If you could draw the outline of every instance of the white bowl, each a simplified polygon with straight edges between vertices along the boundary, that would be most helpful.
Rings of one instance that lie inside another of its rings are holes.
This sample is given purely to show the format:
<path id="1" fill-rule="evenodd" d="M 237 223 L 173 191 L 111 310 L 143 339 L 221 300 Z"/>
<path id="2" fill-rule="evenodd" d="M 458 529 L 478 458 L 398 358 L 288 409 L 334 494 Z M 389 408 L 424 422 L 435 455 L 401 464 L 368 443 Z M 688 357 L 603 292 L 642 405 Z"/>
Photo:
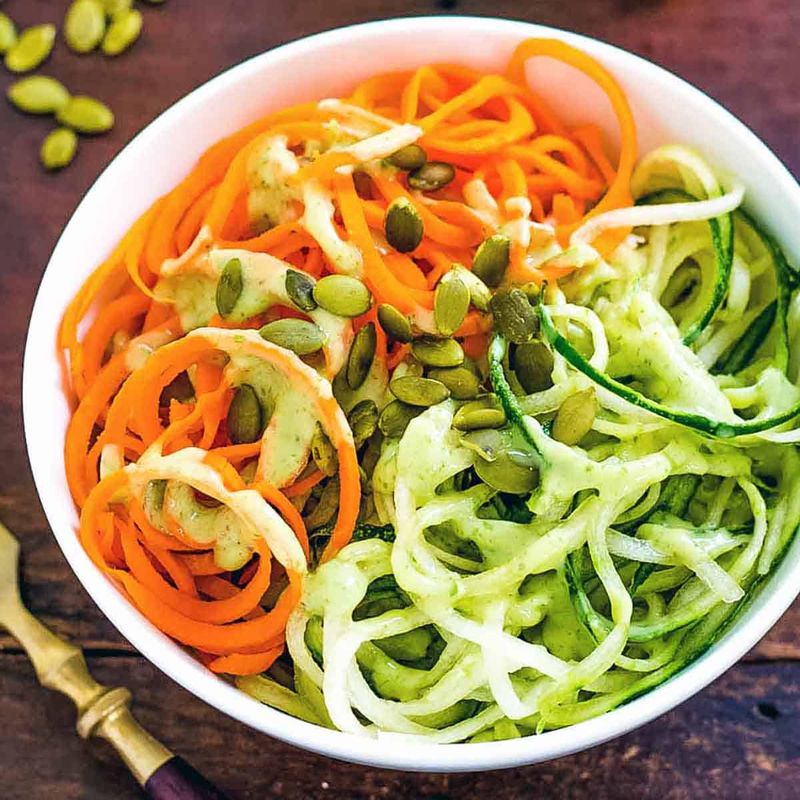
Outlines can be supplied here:
<path id="1" fill-rule="evenodd" d="M 680 141 L 698 147 L 716 164 L 735 172 L 747 185 L 747 204 L 776 235 L 794 260 L 800 262 L 800 189 L 783 165 L 752 132 L 706 95 L 659 67 L 605 43 L 541 26 L 493 19 L 445 17 L 383 21 L 331 31 L 283 46 L 239 65 L 192 92 L 145 129 L 112 162 L 85 197 L 63 233 L 45 273 L 32 314 L 24 362 L 23 405 L 28 452 L 38 492 L 56 538 L 75 573 L 106 616 L 139 651 L 179 684 L 221 711 L 258 730 L 307 749 L 349 761 L 405 770 L 450 771 L 483 770 L 533 763 L 575 752 L 618 736 L 661 715 L 707 685 L 743 655 L 766 633 L 799 593 L 800 537 L 762 592 L 721 641 L 684 671 L 644 696 L 601 717 L 537 736 L 493 743 L 424 746 L 362 738 L 317 727 L 262 705 L 212 674 L 149 623 L 92 564 L 76 538 L 77 515 L 66 485 L 62 456 L 69 410 L 62 393 L 55 345 L 58 324 L 66 304 L 95 265 L 105 257 L 133 221 L 156 197 L 172 188 L 208 146 L 267 111 L 307 100 L 346 93 L 356 82 L 378 72 L 407 68 L 434 61 L 459 62 L 490 71 L 502 68 L 518 41 L 528 37 L 557 37 L 580 47 L 604 63 L 625 87 L 637 118 L 641 153 L 663 142 Z M 613 136 L 615 122 L 598 89 L 576 72 L 551 62 L 536 61 L 534 86 L 544 80 L 541 91 L 568 122 L 599 120 Z"/>

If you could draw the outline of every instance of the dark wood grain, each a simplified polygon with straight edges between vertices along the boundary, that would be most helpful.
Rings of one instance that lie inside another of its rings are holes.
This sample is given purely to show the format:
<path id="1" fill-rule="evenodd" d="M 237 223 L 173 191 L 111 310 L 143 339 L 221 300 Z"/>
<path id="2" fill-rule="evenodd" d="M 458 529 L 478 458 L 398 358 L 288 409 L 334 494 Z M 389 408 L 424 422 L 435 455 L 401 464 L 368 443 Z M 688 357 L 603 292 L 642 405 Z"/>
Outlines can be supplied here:
<path id="1" fill-rule="evenodd" d="M 507 16 L 569 28 L 618 44 L 677 72 L 725 104 L 768 143 L 797 176 L 800 172 L 800 92 L 797 88 L 797 42 L 800 37 L 800 4 L 795 0 L 739 0 L 725 3 L 694 0 L 497 0 L 307 0 L 301 3 L 287 0 L 170 0 L 161 7 L 145 7 L 145 34 L 132 51 L 116 61 L 74 56 L 60 42 L 44 72 L 58 76 L 74 91 L 87 91 L 113 104 L 119 121 L 112 135 L 82 142 L 77 161 L 61 175 L 45 175 L 37 164 L 38 145 L 50 126 L 47 120 L 25 118 L 0 102 L 0 488 L 0 516 L 22 538 L 24 589 L 29 605 L 49 626 L 85 645 L 99 680 L 132 687 L 142 721 L 235 798 L 431 798 L 517 797 L 672 798 L 787 798 L 799 796 L 800 764 L 800 608 L 797 604 L 742 664 L 682 708 L 614 743 L 543 766 L 477 776 L 414 776 L 344 765 L 296 750 L 245 729 L 188 695 L 135 654 L 97 610 L 68 569 L 47 528 L 29 474 L 20 421 L 21 359 L 28 316 L 39 279 L 59 233 L 85 191 L 116 152 L 140 129 L 186 92 L 240 60 L 286 41 L 324 29 L 375 18 L 430 13 L 455 13 Z M 0 765 L 4 800 L 54 797 L 93 800 L 141 796 L 123 770 L 107 753 L 97 762 L 73 734 L 73 711 L 63 700 L 37 687 L 29 666 L 9 638 L 0 634 Z M 1 7 L 23 24 L 58 20 L 67 0 L 8 0 Z M 11 79 L 0 69 L 0 92 Z"/>

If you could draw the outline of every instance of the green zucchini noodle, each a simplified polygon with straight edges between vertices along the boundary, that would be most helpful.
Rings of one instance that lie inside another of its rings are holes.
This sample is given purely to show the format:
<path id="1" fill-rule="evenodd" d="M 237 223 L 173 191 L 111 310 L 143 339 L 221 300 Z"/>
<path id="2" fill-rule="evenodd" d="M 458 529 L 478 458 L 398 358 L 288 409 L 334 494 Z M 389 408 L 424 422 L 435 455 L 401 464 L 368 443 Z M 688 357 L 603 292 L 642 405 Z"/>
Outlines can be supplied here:
<path id="1" fill-rule="evenodd" d="M 686 147 L 670 144 L 643 157 L 631 182 L 637 205 L 589 218 L 557 260 L 579 259 L 579 269 L 529 297 L 536 321 L 533 337 L 549 354 L 546 380 L 534 392 L 526 391 L 518 364 L 520 349 L 495 322 L 487 358 L 474 364 L 482 390 L 506 418 L 499 427 L 471 429 L 458 422 L 467 401 L 451 398 L 414 412 L 403 430 L 375 434 L 360 457 L 367 500 L 353 542 L 309 573 L 303 596 L 286 629 L 288 657 L 263 676 L 241 678 L 237 685 L 258 699 L 302 719 L 359 735 L 412 737 L 434 743 L 500 740 L 567 726 L 609 711 L 671 678 L 717 640 L 773 570 L 800 524 L 800 390 L 796 384 L 800 314 L 797 275 L 770 236 L 742 208 L 743 188 Z M 334 393 L 346 412 L 368 395 L 381 410 L 390 401 L 385 370 L 358 394 L 334 382 Z M 610 256 L 604 257 L 590 245 L 603 230 L 625 226 L 632 232 Z M 297 505 L 307 520 L 324 501 L 324 490 L 318 487 Z M 394 378 L 423 374 L 421 365 L 409 356 L 394 368 Z M 330 532 L 330 524 L 309 525 L 316 553 Z M 574 438 L 562 433 L 590 404 L 593 409 Z"/>

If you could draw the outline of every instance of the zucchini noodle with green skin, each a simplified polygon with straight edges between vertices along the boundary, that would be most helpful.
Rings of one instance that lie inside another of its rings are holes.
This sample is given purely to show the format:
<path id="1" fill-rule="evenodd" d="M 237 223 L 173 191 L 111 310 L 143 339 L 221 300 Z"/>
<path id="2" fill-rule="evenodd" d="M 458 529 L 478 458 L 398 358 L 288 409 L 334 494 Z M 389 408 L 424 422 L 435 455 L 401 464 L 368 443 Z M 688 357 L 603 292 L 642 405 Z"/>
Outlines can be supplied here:
<path id="1" fill-rule="evenodd" d="M 503 427 L 464 431 L 457 423 L 463 401 L 448 399 L 415 416 L 399 437 L 384 436 L 371 478 L 374 508 L 348 547 L 308 576 L 303 598 L 286 628 L 291 671 L 239 679 L 238 685 L 263 701 L 309 721 L 364 735 L 398 734 L 440 743 L 512 738 L 570 725 L 613 709 L 667 680 L 715 642 L 774 568 L 800 523 L 800 473 L 796 339 L 797 276 L 771 238 L 741 209 L 741 187 L 726 188 L 699 155 L 676 144 L 644 156 L 631 182 L 641 204 L 596 217 L 573 234 L 571 245 L 583 265 L 560 283 L 545 286 L 533 303 L 539 323 L 529 333 L 553 355 L 546 387 L 526 394 L 514 369 L 520 350 L 496 327 L 480 371 L 483 389 L 505 413 Z M 606 260 L 588 244 L 603 228 L 631 225 L 634 233 Z M 574 441 L 564 434 L 589 408 L 588 419 Z M 395 368 L 403 375 L 416 368 L 408 359 Z"/>

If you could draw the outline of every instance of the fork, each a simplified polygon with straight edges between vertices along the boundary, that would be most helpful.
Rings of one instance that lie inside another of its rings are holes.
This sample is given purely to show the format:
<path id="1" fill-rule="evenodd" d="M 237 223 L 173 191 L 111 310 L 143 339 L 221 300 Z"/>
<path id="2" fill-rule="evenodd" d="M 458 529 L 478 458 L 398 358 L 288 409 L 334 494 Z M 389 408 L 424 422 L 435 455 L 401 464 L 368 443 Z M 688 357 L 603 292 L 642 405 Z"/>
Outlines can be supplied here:
<path id="1" fill-rule="evenodd" d="M 58 637 L 29 612 L 22 602 L 18 583 L 19 542 L 10 531 L 0 522 L 0 624 L 22 645 L 33 665 L 40 683 L 69 697 L 77 708 L 77 731 L 84 740 L 92 736 L 106 740 L 112 745 L 148 796 L 154 800 L 227 800 L 226 796 L 180 757 L 175 755 L 143 728 L 130 711 L 131 692 L 123 687 L 110 688 L 99 683 L 91 676 L 80 648 Z"/>

